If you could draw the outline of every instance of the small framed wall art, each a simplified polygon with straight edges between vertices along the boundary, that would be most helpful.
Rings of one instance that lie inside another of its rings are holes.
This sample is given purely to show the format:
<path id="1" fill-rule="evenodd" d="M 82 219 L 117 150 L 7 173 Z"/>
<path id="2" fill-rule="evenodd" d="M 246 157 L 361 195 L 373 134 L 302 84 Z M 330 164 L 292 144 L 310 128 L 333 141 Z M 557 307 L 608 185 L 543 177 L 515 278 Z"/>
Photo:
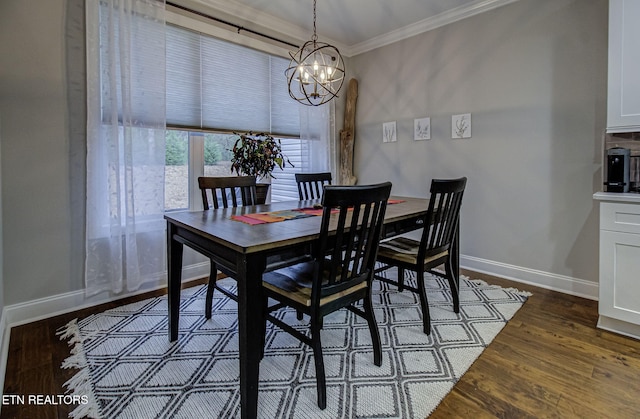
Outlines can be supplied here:
<path id="1" fill-rule="evenodd" d="M 390 121 L 392 122 L 387 122 L 383 123 L 383 142 L 385 143 L 392 142 L 396 142 L 397 140 L 396 127 L 396 121 Z"/>
<path id="2" fill-rule="evenodd" d="M 459 138 L 471 138 L 471 113 L 464 114 L 452 115 L 451 126 L 452 138 L 456 139 Z"/>
<path id="3" fill-rule="evenodd" d="M 431 140 L 431 126 L 429 117 L 423 117 L 425 118 L 414 119 L 414 141 L 427 140 Z"/>

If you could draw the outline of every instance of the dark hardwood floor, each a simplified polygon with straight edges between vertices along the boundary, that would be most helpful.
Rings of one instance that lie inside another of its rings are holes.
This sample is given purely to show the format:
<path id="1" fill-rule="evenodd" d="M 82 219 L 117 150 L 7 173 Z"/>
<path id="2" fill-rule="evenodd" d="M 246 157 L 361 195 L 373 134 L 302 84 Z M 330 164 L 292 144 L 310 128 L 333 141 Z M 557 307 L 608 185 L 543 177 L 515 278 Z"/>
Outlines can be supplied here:
<path id="1" fill-rule="evenodd" d="M 432 415 L 431 418 L 478 418 L 489 417 L 512 418 L 640 418 L 640 341 L 597 329 L 597 302 L 588 300 L 472 272 L 464 272 L 468 277 L 483 279 L 490 283 L 529 291 L 533 294 L 451 391 Z M 4 395 L 63 395 L 63 384 L 74 374 L 74 370 L 64 370 L 59 367 L 69 354 L 69 346 L 60 340 L 55 332 L 73 318 L 79 318 L 122 304 L 163 294 L 159 291 L 27 324 L 12 329 L 4 390 Z M 1 406 L 0 418 L 67 418 L 70 407 L 65 405 L 8 405 Z"/>

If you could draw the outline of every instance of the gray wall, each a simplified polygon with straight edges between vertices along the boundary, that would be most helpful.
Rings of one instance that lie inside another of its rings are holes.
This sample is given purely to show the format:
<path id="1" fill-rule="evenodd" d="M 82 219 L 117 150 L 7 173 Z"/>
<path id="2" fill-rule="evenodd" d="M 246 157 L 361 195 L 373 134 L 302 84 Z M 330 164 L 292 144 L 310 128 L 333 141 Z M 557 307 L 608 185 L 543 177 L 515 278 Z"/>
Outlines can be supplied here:
<path id="1" fill-rule="evenodd" d="M 469 180 L 462 218 L 462 252 L 466 255 L 597 282 L 597 212 L 590 195 L 600 188 L 600 138 L 605 124 L 607 2 L 603 0 L 522 0 L 516 3 L 350 59 L 350 75 L 359 79 L 355 170 L 361 184 L 391 178 L 396 194 L 426 195 L 430 178 L 466 175 Z M 2 217 L 4 304 L 9 305 L 82 289 L 84 168 L 83 131 L 84 112 L 81 52 L 82 14 L 78 12 L 82 0 L 1 0 L 0 5 L 0 181 Z M 450 140 L 450 114 L 465 112 L 473 113 L 473 139 Z M 432 141 L 414 143 L 411 137 L 413 118 L 432 116 Z M 382 121 L 398 121 L 398 143 L 381 144 Z"/>
<path id="2" fill-rule="evenodd" d="M 3 223 L 2 218 L 2 181 L 1 158 L 1 145 L 0 148 L 0 322 L 4 322 L 4 319 L 2 317 L 4 306 L 4 291 L 3 268 L 3 258 L 2 227 Z M 0 146 L 2 143 L 2 115 L 0 112 Z M 2 339 L 0 336 L 0 340 Z"/>
<path id="3" fill-rule="evenodd" d="M 608 5 L 607 0 L 521 0 L 486 13 L 353 57 L 350 61 L 350 75 L 359 79 L 355 159 L 355 170 L 359 184 L 391 179 L 394 193 L 420 197 L 428 194 L 430 178 L 468 176 L 468 181 L 461 218 L 461 253 L 474 258 L 594 282 L 598 281 L 598 210 L 592 199 L 593 192 L 601 190 L 601 143 L 606 121 L 606 93 Z M 451 114 L 472 113 L 472 139 L 451 139 Z M 413 142 L 413 118 L 431 117 L 432 137 L 430 141 Z M 382 143 L 382 122 L 397 120 L 398 139 L 396 143 Z"/>
<path id="4" fill-rule="evenodd" d="M 67 2 L 63 0 L 2 0 L 0 6 L 0 115 L 2 203 L 4 304 L 9 305 L 83 288 L 82 277 L 73 274 L 78 256 L 71 253 L 79 244 L 73 242 L 72 234 L 83 221 L 72 219 L 72 163 L 69 113 L 67 109 L 66 52 Z"/>

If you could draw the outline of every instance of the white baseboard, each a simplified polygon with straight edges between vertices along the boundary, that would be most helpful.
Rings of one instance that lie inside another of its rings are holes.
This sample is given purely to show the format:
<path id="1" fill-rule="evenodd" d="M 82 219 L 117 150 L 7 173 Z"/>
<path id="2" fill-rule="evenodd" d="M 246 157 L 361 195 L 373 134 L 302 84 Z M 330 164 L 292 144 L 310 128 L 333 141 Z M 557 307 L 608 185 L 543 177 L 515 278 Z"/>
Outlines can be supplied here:
<path id="1" fill-rule="evenodd" d="M 102 293 L 96 296 L 90 297 L 86 297 L 84 290 L 79 290 L 12 305 L 5 307 L 6 315 L 6 324 L 9 328 L 70 312 L 121 299 L 159 289 L 166 288 L 166 283 L 157 283 L 150 286 L 144 287 L 134 292 L 123 295 L 112 296 L 107 293 Z M 209 275 L 209 262 L 207 261 L 185 267 L 183 271 L 183 282 L 201 278 Z"/>
<path id="2" fill-rule="evenodd" d="M 9 346 L 10 332 L 12 327 L 80 309 L 89 307 L 165 287 L 167 285 L 158 285 L 153 287 L 122 296 L 98 296 L 94 298 L 87 298 L 82 290 L 61 294 L 5 307 L 1 314 L 0 327 L 1 350 L 0 355 L 0 384 L 3 388 Z M 474 257 L 461 255 L 460 260 L 461 267 L 469 270 L 484 273 L 535 286 L 585 298 L 593 300 L 598 300 L 598 283 L 537 270 L 530 269 Z M 205 262 L 186 267 L 182 274 L 185 281 L 203 277 L 209 275 L 209 263 Z"/>
<path id="3" fill-rule="evenodd" d="M 166 287 L 166 284 L 156 284 L 126 295 L 110 296 L 107 292 L 94 297 L 86 298 L 84 290 L 75 291 L 3 307 L 0 322 L 0 388 L 4 388 L 4 381 L 8 356 L 11 328 L 13 327 L 96 305 L 117 300 Z M 209 276 L 209 261 L 185 267 L 183 271 L 183 282 Z"/>
<path id="4" fill-rule="evenodd" d="M 3 394 L 4 384 L 8 355 L 10 335 L 10 330 L 7 326 L 6 321 L 6 314 L 4 308 L 0 313 L 0 383 L 1 385 L 0 394 Z"/>
<path id="5" fill-rule="evenodd" d="M 599 284 L 594 282 L 562 275 L 511 265 L 493 261 L 469 256 L 460 255 L 460 266 L 466 269 L 499 277 L 530 285 L 584 298 L 592 300 L 598 300 L 599 290 Z"/>
<path id="6" fill-rule="evenodd" d="M 616 319 L 601 315 L 600 315 L 598 320 L 597 327 L 608 331 L 630 337 L 636 339 L 640 340 L 640 325 L 630 323 Z"/>

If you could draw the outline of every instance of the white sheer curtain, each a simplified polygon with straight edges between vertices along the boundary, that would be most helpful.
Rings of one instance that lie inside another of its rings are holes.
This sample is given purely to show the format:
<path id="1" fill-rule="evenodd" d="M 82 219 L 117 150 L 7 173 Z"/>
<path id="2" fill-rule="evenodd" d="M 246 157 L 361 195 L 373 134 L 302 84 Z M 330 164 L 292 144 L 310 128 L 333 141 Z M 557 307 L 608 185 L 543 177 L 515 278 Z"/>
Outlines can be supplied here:
<path id="1" fill-rule="evenodd" d="M 335 106 L 333 102 L 329 102 L 321 106 L 314 107 L 310 106 L 300 105 L 300 138 L 303 140 L 308 140 L 305 156 L 302 157 L 305 160 L 304 171 L 311 172 L 320 172 L 331 171 L 335 166 L 334 156 L 335 152 L 335 137 L 334 132 Z"/>
<path id="2" fill-rule="evenodd" d="M 87 296 L 106 291 L 117 293 L 138 289 L 144 282 L 161 280 L 166 275 L 165 250 L 166 245 L 164 213 L 165 123 L 165 0 L 87 0 L 87 160 L 86 249 L 85 279 Z"/>

